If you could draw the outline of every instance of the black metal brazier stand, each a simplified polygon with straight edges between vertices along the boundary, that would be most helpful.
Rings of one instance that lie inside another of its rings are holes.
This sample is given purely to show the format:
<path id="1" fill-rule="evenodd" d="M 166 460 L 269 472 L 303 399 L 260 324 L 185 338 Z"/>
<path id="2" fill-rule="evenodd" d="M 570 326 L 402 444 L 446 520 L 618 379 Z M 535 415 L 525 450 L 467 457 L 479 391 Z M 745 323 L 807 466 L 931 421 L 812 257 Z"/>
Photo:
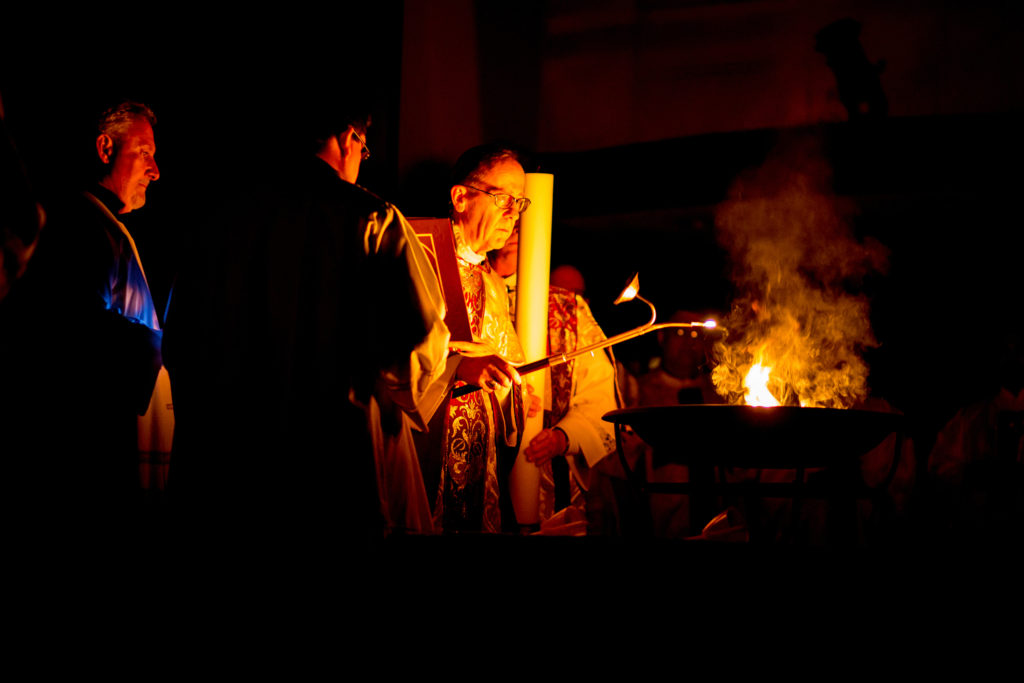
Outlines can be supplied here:
<path id="1" fill-rule="evenodd" d="M 792 498 L 794 524 L 799 518 L 801 503 L 808 498 L 825 498 L 830 508 L 829 537 L 841 543 L 849 543 L 855 534 L 855 499 L 883 495 L 896 471 L 900 449 L 898 444 L 885 481 L 871 490 L 862 481 L 859 458 L 879 444 L 889 435 L 902 429 L 901 415 L 866 411 L 791 407 L 761 407 L 726 405 L 673 405 L 623 409 L 607 413 L 603 419 L 615 423 L 619 454 L 630 481 L 644 493 L 690 494 L 690 520 L 696 531 L 716 513 L 718 497 L 753 495 L 763 498 Z M 653 449 L 654 468 L 671 462 L 689 467 L 689 482 L 650 483 L 629 466 L 623 451 L 622 430 L 627 425 Z M 728 482 L 725 473 L 728 468 L 755 470 L 793 470 L 791 482 Z M 808 470 L 816 470 L 813 477 L 808 477 Z"/>

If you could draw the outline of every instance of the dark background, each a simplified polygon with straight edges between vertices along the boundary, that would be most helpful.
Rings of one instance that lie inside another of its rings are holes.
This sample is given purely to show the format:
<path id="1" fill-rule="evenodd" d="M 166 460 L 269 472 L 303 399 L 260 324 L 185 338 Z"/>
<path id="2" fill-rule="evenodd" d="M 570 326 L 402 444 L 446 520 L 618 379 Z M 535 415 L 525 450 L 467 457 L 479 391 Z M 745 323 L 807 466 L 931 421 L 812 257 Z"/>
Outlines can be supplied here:
<path id="1" fill-rule="evenodd" d="M 1014 3 L 674 1 L 528 2 L 513 7 L 467 0 L 430 3 L 412 0 L 342 10 L 279 6 L 261 15 L 238 11 L 213 15 L 205 6 L 157 5 L 144 14 L 112 7 L 78 13 L 5 11 L 0 86 L 8 124 L 43 200 L 78 186 L 92 146 L 89 123 L 102 104 L 125 96 L 147 102 L 157 111 L 160 181 L 150 188 L 147 207 L 128 216 L 157 298 L 166 297 L 185 238 L 210 207 L 284 160 L 291 130 L 307 93 L 368 94 L 373 104 L 372 155 L 359 181 L 413 216 L 444 214 L 446 168 L 464 148 L 497 138 L 513 139 L 532 153 L 533 167 L 557 174 L 552 263 L 572 262 L 584 272 L 595 313 L 609 334 L 628 328 L 646 315 L 609 306 L 631 272 L 640 271 L 643 292 L 666 318 L 674 309 L 727 311 L 734 295 L 727 256 L 716 242 L 715 211 L 740 175 L 759 166 L 793 135 L 812 136 L 831 167 L 831 190 L 856 208 L 850 219 L 856 236 L 875 238 L 890 250 L 889 270 L 865 283 L 880 347 L 869 354 L 872 390 L 918 420 L 922 434 L 941 425 L 958 406 L 992 391 L 1004 376 L 1000 356 L 1022 326 L 1022 224 L 1017 211 L 1021 184 L 1021 12 Z M 862 24 L 858 44 L 870 65 L 886 62 L 877 79 L 886 106 L 851 122 L 835 73 L 815 46 L 816 31 L 847 15 Z M 650 338 L 621 348 L 622 357 L 640 362 L 656 350 Z"/>

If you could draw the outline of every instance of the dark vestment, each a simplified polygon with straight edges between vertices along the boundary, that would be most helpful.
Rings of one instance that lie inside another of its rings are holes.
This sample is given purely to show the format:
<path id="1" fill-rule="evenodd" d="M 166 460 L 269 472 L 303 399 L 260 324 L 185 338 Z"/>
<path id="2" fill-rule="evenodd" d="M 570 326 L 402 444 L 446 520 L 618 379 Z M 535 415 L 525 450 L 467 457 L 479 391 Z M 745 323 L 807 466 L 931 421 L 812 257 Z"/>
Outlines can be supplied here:
<path id="1" fill-rule="evenodd" d="M 422 340 L 428 327 L 419 310 L 406 310 L 410 285 L 404 262 L 390 257 L 402 233 L 386 227 L 397 212 L 379 197 L 343 180 L 323 160 L 313 157 L 288 166 L 279 178 L 228 203 L 204 226 L 174 289 L 163 348 L 175 398 L 176 431 L 168 489 L 180 517 L 196 529 L 210 521 L 302 533 L 326 530 L 374 533 L 381 527 L 372 449 L 363 406 L 368 402 L 379 368 L 410 352 L 411 346 L 393 343 L 399 339 Z"/>
<path id="2" fill-rule="evenodd" d="M 121 205 L 115 194 L 98 187 L 51 208 L 37 250 L 26 272 L 0 309 L 0 384 L 4 385 L 2 410 L 4 449 L 7 474 L 4 478 L 5 499 L 25 525 L 47 524 L 103 527 L 132 523 L 139 501 L 136 431 L 137 416 L 146 411 L 161 361 L 159 325 L 131 237 L 114 213 Z"/>
<path id="3" fill-rule="evenodd" d="M 8 134 L 4 120 L 0 116 L 0 187 L 4 188 L 0 196 L 0 302 L 5 298 L 10 289 L 19 278 L 33 253 L 42 223 L 34 191 L 13 140 Z"/>

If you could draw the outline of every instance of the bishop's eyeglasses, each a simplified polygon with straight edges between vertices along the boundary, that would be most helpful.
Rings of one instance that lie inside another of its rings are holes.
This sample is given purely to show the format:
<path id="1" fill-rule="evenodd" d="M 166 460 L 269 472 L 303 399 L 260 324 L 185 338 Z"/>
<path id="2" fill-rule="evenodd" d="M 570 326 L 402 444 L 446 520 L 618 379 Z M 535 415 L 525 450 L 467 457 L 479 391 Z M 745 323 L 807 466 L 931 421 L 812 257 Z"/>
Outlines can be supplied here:
<path id="1" fill-rule="evenodd" d="M 527 210 L 531 203 L 530 199 L 526 198 L 516 198 L 511 195 L 504 193 L 493 193 L 468 185 L 462 185 L 465 187 L 491 196 L 499 209 L 505 210 L 514 206 L 517 212 L 521 214 Z"/>
<path id="2" fill-rule="evenodd" d="M 352 134 L 356 139 L 362 146 L 361 158 L 363 161 L 367 160 L 370 156 L 370 151 L 366 143 L 360 135 L 353 129 Z"/>

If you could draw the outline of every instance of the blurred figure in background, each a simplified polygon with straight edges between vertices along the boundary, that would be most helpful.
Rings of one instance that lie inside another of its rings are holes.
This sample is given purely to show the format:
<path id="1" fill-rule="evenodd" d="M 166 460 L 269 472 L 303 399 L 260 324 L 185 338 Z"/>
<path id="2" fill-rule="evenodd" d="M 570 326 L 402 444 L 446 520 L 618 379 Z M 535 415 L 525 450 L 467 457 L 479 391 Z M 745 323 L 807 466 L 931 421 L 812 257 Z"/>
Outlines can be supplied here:
<path id="1" fill-rule="evenodd" d="M 709 343 L 704 330 L 695 328 L 661 329 L 657 335 L 661 352 L 660 361 L 656 367 L 638 378 L 639 390 L 639 405 L 644 406 L 686 404 L 711 404 L 724 402 L 715 390 L 711 380 L 708 356 Z M 671 315 L 668 322 L 702 322 L 716 316 L 678 310 Z"/>
<path id="2" fill-rule="evenodd" d="M 557 287 L 561 289 L 570 291 L 586 300 L 586 291 L 585 282 L 582 274 L 578 269 L 571 265 L 564 264 L 558 266 L 551 271 L 549 284 L 553 287 Z"/>
<path id="3" fill-rule="evenodd" d="M 0 187 L 4 188 L 0 202 L 0 303 L 4 299 L 15 282 L 21 277 L 35 249 L 40 232 L 45 222 L 45 212 L 37 202 L 21 158 L 4 122 L 3 100 L 0 96 Z"/>
<path id="4" fill-rule="evenodd" d="M 993 368 L 995 386 L 985 398 L 960 408 L 939 433 L 927 462 L 934 517 L 940 534 L 952 534 L 956 540 L 1018 540 L 1024 525 L 1024 333 L 1019 330 L 1006 330 L 1001 334 Z"/>

